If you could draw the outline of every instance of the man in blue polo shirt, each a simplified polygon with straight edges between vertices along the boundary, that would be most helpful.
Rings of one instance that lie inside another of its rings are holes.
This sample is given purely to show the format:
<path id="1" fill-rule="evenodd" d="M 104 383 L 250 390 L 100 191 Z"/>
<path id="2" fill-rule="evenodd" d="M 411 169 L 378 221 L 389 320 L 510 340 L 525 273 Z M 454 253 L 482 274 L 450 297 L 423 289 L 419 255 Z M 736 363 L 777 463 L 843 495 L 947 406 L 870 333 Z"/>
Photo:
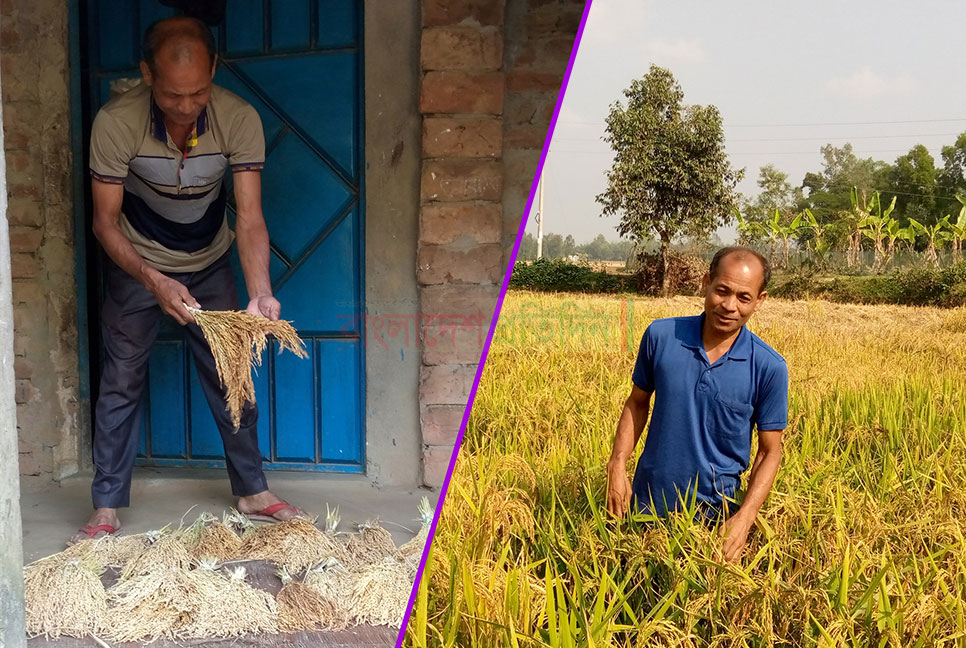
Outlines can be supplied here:
<path id="1" fill-rule="evenodd" d="M 634 384 L 622 412 L 608 466 L 608 512 L 622 518 L 634 495 L 639 510 L 663 516 L 696 498 L 699 509 L 711 522 L 723 516 L 724 557 L 731 561 L 739 559 L 754 519 L 773 485 L 781 459 L 782 433 L 787 424 L 788 376 L 785 360 L 744 326 L 765 300 L 770 271 L 768 261 L 751 249 L 732 247 L 718 251 L 703 282 L 704 314 L 656 320 L 644 331 L 632 379 Z M 749 465 L 752 429 L 758 429 L 758 449 L 743 502 L 734 501 L 741 474 Z M 654 404 L 645 444 L 631 485 L 626 467 L 647 421 L 653 394 Z"/>

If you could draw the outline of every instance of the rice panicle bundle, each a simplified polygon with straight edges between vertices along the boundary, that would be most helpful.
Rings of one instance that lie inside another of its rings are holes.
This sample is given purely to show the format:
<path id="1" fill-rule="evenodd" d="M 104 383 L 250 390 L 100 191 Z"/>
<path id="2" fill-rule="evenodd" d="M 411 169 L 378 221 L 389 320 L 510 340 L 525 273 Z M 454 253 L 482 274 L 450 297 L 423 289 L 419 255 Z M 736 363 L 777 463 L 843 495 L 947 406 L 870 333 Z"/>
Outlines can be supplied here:
<path id="1" fill-rule="evenodd" d="M 359 532 L 351 535 L 345 545 L 345 549 L 348 555 L 347 565 L 354 569 L 359 569 L 378 562 L 397 553 L 397 549 L 390 533 L 375 521 L 370 521 L 359 525 Z"/>
<path id="2" fill-rule="evenodd" d="M 275 599 L 269 594 L 253 587 L 246 581 L 246 571 L 244 567 L 235 568 L 226 576 L 217 569 L 217 560 L 203 559 L 197 568 L 188 573 L 188 579 L 197 585 L 198 605 L 186 623 L 176 631 L 180 638 L 235 638 L 246 634 L 263 632 L 278 633 L 278 609 Z"/>
<path id="3" fill-rule="evenodd" d="M 348 560 L 346 550 L 334 539 L 320 531 L 311 521 L 302 518 L 293 519 L 259 527 L 242 538 L 242 545 L 237 555 L 241 558 L 270 560 L 294 574 L 332 557 L 344 563 Z"/>
<path id="4" fill-rule="evenodd" d="M 284 567 L 278 572 L 283 585 L 276 597 L 278 608 L 279 627 L 282 632 L 294 632 L 302 630 L 345 628 L 347 622 L 334 602 L 303 582 L 295 581 Z"/>
<path id="5" fill-rule="evenodd" d="M 26 625 L 28 634 L 33 636 L 42 635 L 49 639 L 64 636 L 81 637 L 101 631 L 107 612 L 107 596 L 100 579 L 104 565 L 91 553 L 84 557 L 67 557 L 56 555 L 27 566 L 24 571 Z"/>
<path id="6" fill-rule="evenodd" d="M 117 642 L 152 641 L 162 637 L 174 638 L 179 629 L 196 614 L 201 596 L 197 580 L 191 578 L 186 569 L 163 564 L 154 564 L 145 571 L 129 579 L 120 581 L 107 590 L 107 599 L 112 622 L 104 630 L 106 638 Z"/>
<path id="7" fill-rule="evenodd" d="M 192 565 L 192 559 L 178 535 L 169 533 L 165 530 L 149 532 L 147 535 L 150 545 L 140 553 L 124 564 L 120 577 L 122 581 L 145 573 L 160 565 L 186 570 Z"/>
<path id="8" fill-rule="evenodd" d="M 417 535 L 410 540 L 399 547 L 398 556 L 405 561 L 418 563 L 424 549 L 428 536 L 429 531 L 434 515 L 434 511 L 427 497 L 423 497 L 420 502 L 418 509 L 421 521 L 421 526 Z"/>
<path id="9" fill-rule="evenodd" d="M 236 557 L 241 546 L 241 540 L 235 531 L 224 522 L 207 512 L 201 514 L 197 520 L 187 529 L 182 533 L 181 538 L 191 557 L 196 561 L 206 558 L 213 558 L 221 562 L 230 560 Z"/>
<path id="10" fill-rule="evenodd" d="M 272 334 L 279 341 L 280 350 L 288 350 L 300 358 L 308 357 L 303 343 L 289 321 L 281 320 L 274 321 L 242 311 L 209 311 L 189 308 L 209 345 L 215 360 L 218 375 L 227 392 L 227 406 L 235 429 L 239 429 L 242 410 L 245 403 L 256 401 L 252 376 L 252 367 L 261 365 L 261 356 L 267 345 L 267 334 Z"/>
<path id="11" fill-rule="evenodd" d="M 349 599 L 349 607 L 352 621 L 359 624 L 385 625 L 397 628 L 401 626 L 411 592 L 413 583 L 406 566 L 392 558 L 386 558 L 381 561 L 366 567 L 355 577 Z"/>
<path id="12" fill-rule="evenodd" d="M 353 575 L 335 558 L 331 558 L 315 567 L 308 569 L 303 580 L 305 585 L 316 591 L 322 598 L 332 603 L 336 611 L 333 621 L 333 630 L 348 627 L 351 614 L 348 606 L 353 582 Z"/>

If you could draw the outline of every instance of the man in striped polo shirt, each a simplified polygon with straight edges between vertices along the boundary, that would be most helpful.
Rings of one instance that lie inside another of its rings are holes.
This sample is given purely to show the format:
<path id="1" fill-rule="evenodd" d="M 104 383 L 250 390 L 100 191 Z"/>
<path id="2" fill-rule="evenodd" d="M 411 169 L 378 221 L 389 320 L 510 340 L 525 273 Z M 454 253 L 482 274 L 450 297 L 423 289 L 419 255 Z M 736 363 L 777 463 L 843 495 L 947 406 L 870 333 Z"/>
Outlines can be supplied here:
<path id="1" fill-rule="evenodd" d="M 102 332 L 105 356 L 94 422 L 93 451 L 96 472 L 91 489 L 95 513 L 70 541 L 116 533 L 121 528 L 116 509 L 129 506 L 131 476 L 139 438 L 141 402 L 148 361 L 163 311 L 184 326 L 202 386 L 224 442 L 228 474 L 239 511 L 280 520 L 296 516 L 300 512 L 268 491 L 256 435 L 257 410 L 248 405 L 237 432 L 231 423 L 211 352 L 186 305 L 211 310 L 237 309 L 239 305 L 228 252 L 235 237 L 249 296 L 248 312 L 278 320 L 281 306 L 273 296 L 269 273 L 269 239 L 261 208 L 260 171 L 264 165 L 265 142 L 260 120 L 254 108 L 233 93 L 212 84 L 216 64 L 215 41 L 205 24 L 192 18 L 175 18 L 157 22 L 146 31 L 141 69 L 144 82 L 106 104 L 97 114 L 92 128 L 90 162 L 93 193 L 93 231 L 107 254 L 106 296 L 102 312 Z M 224 176 L 228 166 L 232 171 L 237 214 L 235 233 L 227 227 Z"/>

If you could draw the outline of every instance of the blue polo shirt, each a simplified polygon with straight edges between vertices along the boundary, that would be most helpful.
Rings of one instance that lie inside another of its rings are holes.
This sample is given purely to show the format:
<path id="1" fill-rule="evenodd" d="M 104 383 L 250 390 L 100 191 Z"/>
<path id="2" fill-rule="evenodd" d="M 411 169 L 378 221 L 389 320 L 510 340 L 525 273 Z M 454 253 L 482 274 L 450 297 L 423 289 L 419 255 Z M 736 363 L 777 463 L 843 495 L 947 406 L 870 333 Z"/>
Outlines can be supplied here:
<path id="1" fill-rule="evenodd" d="M 653 498 L 656 515 L 679 508 L 679 492 L 687 502 L 695 492 L 699 502 L 719 510 L 724 498 L 733 498 L 742 473 L 749 465 L 752 428 L 757 425 L 759 430 L 783 430 L 787 424 L 788 394 L 788 374 L 785 360 L 744 326 L 729 351 L 712 365 L 704 349 L 702 331 L 705 315 L 696 316 L 661 319 L 653 321 L 643 335 L 633 375 L 633 383 L 644 391 L 653 393 L 651 414 L 643 451 L 636 468 L 633 489 L 640 511 L 648 512 Z"/>

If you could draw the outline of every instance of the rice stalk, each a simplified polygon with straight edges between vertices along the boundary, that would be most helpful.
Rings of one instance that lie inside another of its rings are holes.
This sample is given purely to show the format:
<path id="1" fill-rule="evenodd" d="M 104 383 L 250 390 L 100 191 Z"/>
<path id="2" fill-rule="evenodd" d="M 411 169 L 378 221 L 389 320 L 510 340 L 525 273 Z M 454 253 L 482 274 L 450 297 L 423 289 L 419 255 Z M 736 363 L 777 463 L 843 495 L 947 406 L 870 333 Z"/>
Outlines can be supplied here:
<path id="1" fill-rule="evenodd" d="M 83 558 L 73 557 L 60 557 L 33 563 L 25 568 L 25 600 L 27 633 L 32 636 L 42 635 L 46 638 L 56 638 L 62 636 L 81 637 L 98 632 L 107 619 L 107 597 L 99 576 L 104 566 L 92 555 Z"/>
<path id="2" fill-rule="evenodd" d="M 274 321 L 242 311 L 211 311 L 189 308 L 196 322 L 201 329 L 212 351 L 220 380 L 227 393 L 227 408 L 236 431 L 240 425 L 241 415 L 245 402 L 255 403 L 255 395 L 252 373 L 253 367 L 261 365 L 261 356 L 267 345 L 267 335 L 271 334 L 279 341 L 280 351 L 288 350 L 300 358 L 308 357 L 302 341 L 289 321 L 281 320 Z"/>
<path id="3" fill-rule="evenodd" d="M 397 628 L 401 626 L 413 584 L 407 567 L 393 558 L 385 558 L 379 562 L 365 567 L 356 577 L 351 589 L 349 607 L 351 611 L 351 620 L 358 624 L 384 625 Z"/>
<path id="4" fill-rule="evenodd" d="M 242 544 L 238 553 L 239 558 L 271 560 L 277 565 L 286 569 L 291 573 L 296 573 L 324 561 L 328 558 L 335 558 L 344 564 L 349 561 L 346 549 L 336 540 L 326 535 L 309 521 L 301 518 L 295 518 L 290 520 L 262 526 L 255 529 L 242 536 Z"/>
<path id="5" fill-rule="evenodd" d="M 330 598 L 324 596 L 316 589 L 303 582 L 296 582 L 283 567 L 278 574 L 284 585 L 276 597 L 278 608 L 280 629 L 284 632 L 294 632 L 304 630 L 311 630 L 341 628 L 345 627 L 345 620 L 337 606 Z"/>

